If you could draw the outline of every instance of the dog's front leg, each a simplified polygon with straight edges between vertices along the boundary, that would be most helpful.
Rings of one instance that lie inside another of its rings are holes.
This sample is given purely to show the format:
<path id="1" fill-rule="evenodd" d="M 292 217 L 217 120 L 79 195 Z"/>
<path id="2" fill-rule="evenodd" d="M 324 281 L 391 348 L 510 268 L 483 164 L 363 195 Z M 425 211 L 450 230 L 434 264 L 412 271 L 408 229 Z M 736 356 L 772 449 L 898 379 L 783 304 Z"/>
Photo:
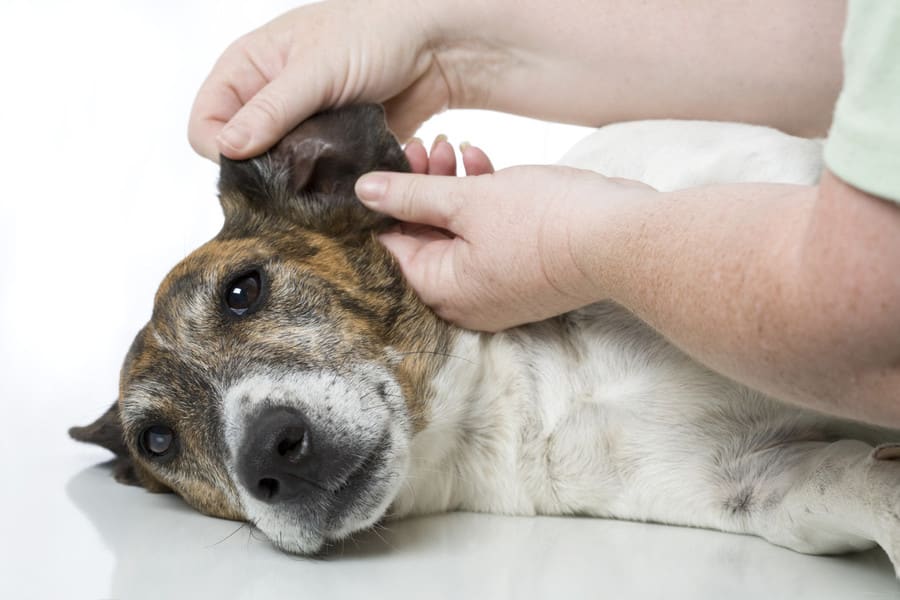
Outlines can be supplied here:
<path id="1" fill-rule="evenodd" d="M 767 466 L 757 488 L 762 494 L 759 504 L 747 507 L 744 516 L 749 533 L 756 533 L 774 543 L 802 552 L 823 554 L 866 549 L 877 544 L 884 548 L 900 576 L 900 444 L 884 445 L 874 449 L 868 444 L 850 439 L 831 443 L 801 442 L 791 449 L 780 448 L 777 460 Z M 765 451 L 755 455 L 754 460 L 766 460 Z"/>

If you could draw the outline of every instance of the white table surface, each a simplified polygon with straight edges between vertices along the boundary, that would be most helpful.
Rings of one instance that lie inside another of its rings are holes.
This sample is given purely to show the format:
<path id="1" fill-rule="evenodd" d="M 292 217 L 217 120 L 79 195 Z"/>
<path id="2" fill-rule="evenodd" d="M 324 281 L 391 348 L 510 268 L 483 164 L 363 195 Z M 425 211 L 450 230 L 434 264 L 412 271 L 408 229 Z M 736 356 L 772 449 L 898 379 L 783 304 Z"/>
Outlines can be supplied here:
<path id="1" fill-rule="evenodd" d="M 337 546 L 321 558 L 299 558 L 276 551 L 259 533 L 229 521 L 205 517 L 189 509 L 176 496 L 152 494 L 113 482 L 106 467 L 91 465 L 105 452 L 58 441 L 46 442 L 42 450 L 22 452 L 10 486 L 4 485 L 4 516 L 0 530 L 0 596 L 7 598 L 101 598 L 105 599 L 216 598 L 262 599 L 277 598 L 497 598 L 784 599 L 883 599 L 900 597 L 900 589 L 885 555 L 878 550 L 846 557 L 812 557 L 775 547 L 759 539 L 704 530 L 582 518 L 522 518 L 460 513 L 395 522 Z M 47 430 L 61 434 L 59 426 Z"/>
<path id="2" fill-rule="evenodd" d="M 66 428 L 93 420 L 115 397 L 117 370 L 133 335 L 148 317 L 156 284 L 175 262 L 218 230 L 221 220 L 214 192 L 216 168 L 193 155 L 185 140 L 186 119 L 194 91 L 221 50 L 231 40 L 292 4 L 288 2 L 111 0 L 51 1 L 4 0 L 0 5 L 0 135 L 0 407 L 5 418 L 0 436 L 0 599 L 303 598 L 756 598 L 875 599 L 900 597 L 900 586 L 881 551 L 840 558 L 803 556 L 752 538 L 691 529 L 575 518 L 511 518 L 464 513 L 392 523 L 374 533 L 362 535 L 318 559 L 302 559 L 279 553 L 250 528 L 196 514 L 171 495 L 156 495 L 116 484 L 100 464 L 109 454 L 68 440 Z M 463 113 L 438 116 L 422 129 L 424 139 L 444 131 L 455 143 L 467 139 L 488 149 L 498 165 L 552 162 L 585 131 L 486 113 Z"/>

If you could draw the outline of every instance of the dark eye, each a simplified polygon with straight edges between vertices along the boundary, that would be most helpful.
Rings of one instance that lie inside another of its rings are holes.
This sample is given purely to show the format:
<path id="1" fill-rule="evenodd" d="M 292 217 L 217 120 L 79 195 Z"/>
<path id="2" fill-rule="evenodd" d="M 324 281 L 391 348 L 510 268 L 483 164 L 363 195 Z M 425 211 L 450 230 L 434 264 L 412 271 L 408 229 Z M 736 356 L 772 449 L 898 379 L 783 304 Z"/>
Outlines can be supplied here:
<path id="1" fill-rule="evenodd" d="M 141 434 L 140 439 L 140 444 L 143 450 L 152 457 L 160 457 L 165 455 L 172 449 L 174 440 L 174 433 L 170 428 L 160 425 L 155 425 L 145 429 Z"/>
<path id="2" fill-rule="evenodd" d="M 236 315 L 243 315 L 252 308 L 259 298 L 261 290 L 260 274 L 256 272 L 252 272 L 241 276 L 231 281 L 226 288 L 226 304 L 231 312 Z"/>

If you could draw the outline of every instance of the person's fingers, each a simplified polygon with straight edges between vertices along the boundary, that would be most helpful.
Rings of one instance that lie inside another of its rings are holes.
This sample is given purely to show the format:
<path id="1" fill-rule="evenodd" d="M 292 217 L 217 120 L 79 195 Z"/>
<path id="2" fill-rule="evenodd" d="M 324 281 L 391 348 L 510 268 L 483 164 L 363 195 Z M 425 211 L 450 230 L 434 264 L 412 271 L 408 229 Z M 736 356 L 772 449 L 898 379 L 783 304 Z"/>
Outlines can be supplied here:
<path id="1" fill-rule="evenodd" d="M 441 134 L 434 140 L 429 158 L 428 174 L 435 175 L 456 175 L 457 166 L 455 153 L 453 147 L 448 143 L 445 135 Z"/>
<path id="2" fill-rule="evenodd" d="M 436 241 L 450 239 L 454 237 L 452 234 L 442 229 L 427 225 L 412 223 L 400 222 L 391 230 L 406 235 L 415 236 L 420 239 L 427 241 Z"/>
<path id="3" fill-rule="evenodd" d="M 423 175 L 387 172 L 373 172 L 363 176 L 357 181 L 355 190 L 358 197 L 370 208 L 406 222 L 427 224 L 454 232 L 455 219 L 464 201 L 468 180 L 451 176 Z"/>
<path id="4" fill-rule="evenodd" d="M 231 159 L 246 159 L 260 154 L 268 149 L 296 125 L 316 111 L 325 108 L 322 94 L 323 86 L 315 84 L 315 73 L 310 69 L 287 69 L 265 86 L 240 108 L 221 131 L 216 141 L 220 152 Z"/>
<path id="5" fill-rule="evenodd" d="M 218 161 L 219 149 L 216 140 L 222 129 L 228 121 L 243 105 L 242 95 L 236 86 L 227 84 L 218 77 L 212 76 L 201 86 L 193 105 L 189 121 L 188 134 L 189 141 L 193 149 L 201 155 L 214 161 Z"/>
<path id="6" fill-rule="evenodd" d="M 466 142 L 460 143 L 460 150 L 466 175 L 473 176 L 494 173 L 494 168 L 490 160 L 482 150 Z"/>
<path id="7" fill-rule="evenodd" d="M 419 138 L 412 138 L 407 144 L 404 149 L 405 154 L 410 165 L 412 173 L 423 174 L 427 173 L 428 167 L 428 155 L 423 143 Z"/>
<path id="8" fill-rule="evenodd" d="M 404 90 L 392 97 L 383 101 L 387 122 L 391 130 L 400 141 L 405 141 L 417 131 L 426 120 L 448 108 L 444 100 L 449 97 L 444 77 L 436 63 L 433 63 L 414 81 Z"/>
<path id="9" fill-rule="evenodd" d="M 392 231 L 379 236 L 380 241 L 395 257 L 407 281 L 416 292 L 424 303 L 439 311 L 447 299 L 456 281 L 453 271 L 453 252 L 458 250 L 461 240 L 448 238 L 436 239 L 432 236 L 406 234 L 400 231 Z"/>
<path id="10" fill-rule="evenodd" d="M 194 151 L 206 158 L 214 162 L 219 162 L 219 151 L 216 143 L 216 139 L 225 124 L 224 120 L 213 117 L 199 117 L 190 121 L 188 136 L 189 142 Z"/>
<path id="11" fill-rule="evenodd" d="M 280 73 L 284 65 L 281 53 L 270 44 L 261 43 L 250 36 L 245 36 L 229 46 L 218 60 L 197 93 L 190 115 L 188 136 L 192 147 L 199 153 L 214 160 L 218 160 L 219 148 L 216 139 L 227 122 L 265 86 Z"/>
<path id="12" fill-rule="evenodd" d="M 657 191 L 653 187 L 645 183 L 636 180 L 617 177 L 607 177 L 607 181 L 614 182 L 624 187 L 639 189 L 652 190 Z"/>

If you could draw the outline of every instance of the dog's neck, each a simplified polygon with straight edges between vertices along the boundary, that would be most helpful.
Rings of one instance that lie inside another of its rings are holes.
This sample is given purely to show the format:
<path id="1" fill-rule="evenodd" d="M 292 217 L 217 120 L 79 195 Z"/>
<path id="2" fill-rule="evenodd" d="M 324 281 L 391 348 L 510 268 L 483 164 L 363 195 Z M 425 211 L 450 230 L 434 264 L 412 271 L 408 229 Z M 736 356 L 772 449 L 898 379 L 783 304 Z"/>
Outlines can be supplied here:
<path id="1" fill-rule="evenodd" d="M 521 476 L 522 452 L 528 452 L 533 441 L 540 438 L 544 417 L 536 412 L 536 404 L 532 401 L 537 391 L 529 360 L 521 351 L 523 347 L 517 338 L 527 332 L 518 330 L 497 334 L 476 333 L 449 327 L 447 350 L 442 352 L 440 365 L 427 381 L 426 396 L 422 407 L 424 427 L 417 429 L 411 444 L 408 480 L 395 501 L 392 512 L 398 516 L 458 509 L 480 509 L 471 502 L 476 498 L 489 504 L 500 499 L 509 505 L 491 507 L 502 512 L 516 511 L 526 514 L 533 510 L 533 493 Z M 540 325 L 561 332 L 563 328 L 555 319 Z"/>
<path id="2" fill-rule="evenodd" d="M 594 428 L 585 425 L 598 416 L 597 406 L 616 393 L 615 383 L 626 379 L 631 365 L 642 368 L 644 355 L 650 353 L 669 368 L 703 370 L 625 310 L 613 303 L 599 303 L 562 316 L 495 334 L 481 334 L 450 328 L 448 350 L 428 387 L 429 394 L 423 406 L 425 426 L 415 434 L 411 444 L 408 478 L 395 500 L 392 511 L 396 516 L 460 509 L 518 514 L 530 514 L 556 510 L 556 482 L 559 478 L 548 455 L 548 441 L 560 426 L 573 430 L 565 436 L 577 448 L 593 448 L 599 443 Z M 592 486 L 615 478 L 602 460 L 583 472 L 583 484 Z M 614 361 L 604 360 L 610 345 L 621 348 Z M 603 484 L 611 492 L 616 486 Z M 566 476 L 570 484 L 579 483 Z"/>

